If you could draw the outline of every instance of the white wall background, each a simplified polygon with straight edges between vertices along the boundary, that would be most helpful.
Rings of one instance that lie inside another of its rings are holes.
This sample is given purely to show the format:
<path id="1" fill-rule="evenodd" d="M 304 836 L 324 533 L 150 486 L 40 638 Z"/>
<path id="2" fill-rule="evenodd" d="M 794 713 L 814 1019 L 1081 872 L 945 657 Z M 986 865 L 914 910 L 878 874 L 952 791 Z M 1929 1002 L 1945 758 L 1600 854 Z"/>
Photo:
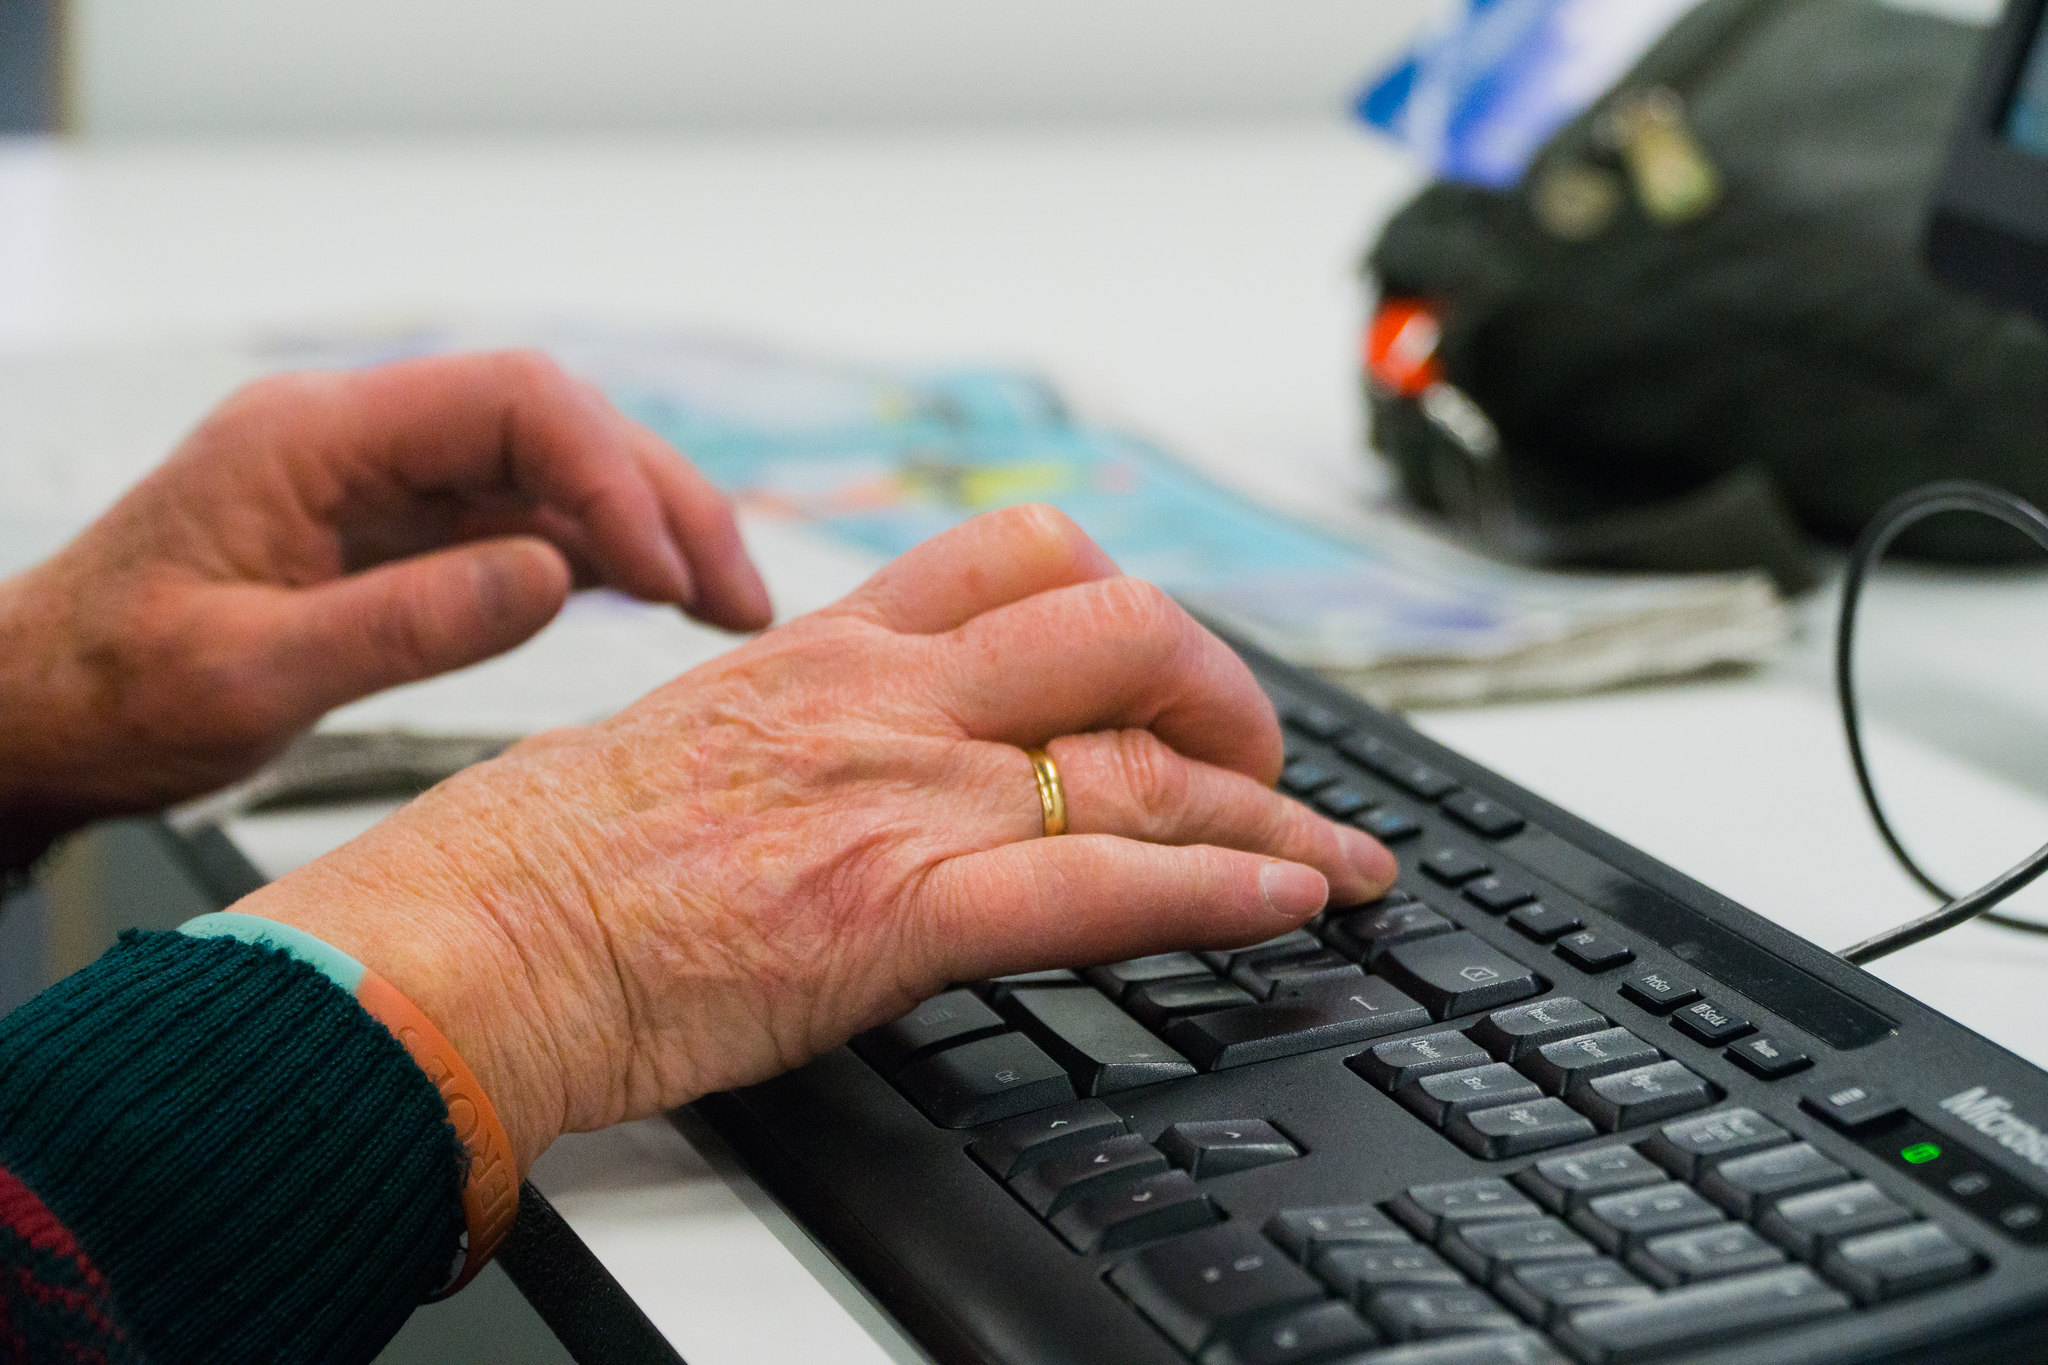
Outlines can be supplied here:
<path id="1" fill-rule="evenodd" d="M 765 128 L 1041 121 L 1275 119 L 1333 115 L 1439 0 L 310 0 L 74 0 L 74 123 L 86 134 Z"/>

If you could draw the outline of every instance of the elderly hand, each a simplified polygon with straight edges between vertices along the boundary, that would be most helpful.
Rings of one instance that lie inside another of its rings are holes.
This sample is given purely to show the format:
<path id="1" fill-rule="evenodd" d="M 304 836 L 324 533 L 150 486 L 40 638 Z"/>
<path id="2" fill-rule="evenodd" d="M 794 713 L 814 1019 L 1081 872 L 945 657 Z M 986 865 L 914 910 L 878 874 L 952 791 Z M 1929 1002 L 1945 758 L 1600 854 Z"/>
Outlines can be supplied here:
<path id="1" fill-rule="evenodd" d="M 329 709 L 379 689 L 471 664 L 523 642 L 556 615 L 572 585 L 607 585 L 735 630 L 766 626 L 770 607 L 723 498 L 654 434 L 622 417 L 593 389 L 532 352 L 417 360 L 354 372 L 293 374 L 255 382 L 213 413 L 166 463 L 50 562 L 0 586 L 0 825 L 48 836 L 100 814 L 153 808 L 221 786 L 249 772 Z"/>
<path id="2" fill-rule="evenodd" d="M 300 926 L 363 960 L 408 994 L 451 1037 L 499 1108 L 523 1170 L 557 1135 L 641 1116 L 792 1067 L 956 982 L 1016 971 L 1258 941 L 1300 925 L 1333 896 L 1346 903 L 1378 895 L 1395 871 L 1383 847 L 1271 791 L 1283 750 L 1274 714 L 1243 663 L 1155 588 L 1128 578 L 1058 513 L 1028 507 L 984 516 L 905 554 L 839 605 L 796 621 L 678 679 L 605 723 L 542 735 L 439 786 L 360 839 L 245 900 L 238 909 Z M 1048 746 L 1065 779 L 1071 833 L 1046 839 L 1027 747 Z"/>

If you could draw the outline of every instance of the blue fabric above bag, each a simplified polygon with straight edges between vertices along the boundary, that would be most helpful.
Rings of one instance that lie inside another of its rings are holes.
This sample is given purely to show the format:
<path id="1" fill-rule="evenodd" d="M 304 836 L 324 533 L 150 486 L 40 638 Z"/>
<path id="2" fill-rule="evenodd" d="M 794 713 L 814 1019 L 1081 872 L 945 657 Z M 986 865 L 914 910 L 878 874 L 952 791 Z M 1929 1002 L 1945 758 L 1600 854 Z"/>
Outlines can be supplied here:
<path id="1" fill-rule="evenodd" d="M 1440 178 L 1497 188 L 1517 183 L 1539 147 L 1610 88 L 1696 0 L 1460 0 L 1449 17 L 1425 31 L 1399 64 L 1370 83 L 1355 101 L 1356 116 L 1410 148 L 1428 171 Z"/>

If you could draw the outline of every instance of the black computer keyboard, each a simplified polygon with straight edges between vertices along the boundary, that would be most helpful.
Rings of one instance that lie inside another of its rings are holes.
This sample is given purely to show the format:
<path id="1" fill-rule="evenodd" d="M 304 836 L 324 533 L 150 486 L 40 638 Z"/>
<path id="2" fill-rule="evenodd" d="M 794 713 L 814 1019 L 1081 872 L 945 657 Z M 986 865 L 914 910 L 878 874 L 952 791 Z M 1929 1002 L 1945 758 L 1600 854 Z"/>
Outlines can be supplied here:
<path id="1" fill-rule="evenodd" d="M 1341 693 L 1246 650 L 1287 724 L 1286 792 L 1375 833 L 1401 856 L 1399 888 L 1372 905 L 1334 908 L 1304 930 L 1241 951 L 1186 953 L 962 985 L 798 1072 L 698 1106 L 749 1167 L 937 1359 L 947 1362 L 1082 1365 L 1561 1365 L 2048 1360 L 2048 1076 L 1920 1004 Z"/>

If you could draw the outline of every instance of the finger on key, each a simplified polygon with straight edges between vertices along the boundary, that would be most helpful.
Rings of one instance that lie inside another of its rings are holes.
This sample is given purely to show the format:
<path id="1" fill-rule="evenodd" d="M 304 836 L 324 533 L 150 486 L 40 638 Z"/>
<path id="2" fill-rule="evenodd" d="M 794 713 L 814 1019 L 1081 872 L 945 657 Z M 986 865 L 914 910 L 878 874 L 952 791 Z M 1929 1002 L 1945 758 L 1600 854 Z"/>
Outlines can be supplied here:
<path id="1" fill-rule="evenodd" d="M 1299 926 L 1328 902 L 1328 883 L 1314 868 L 1253 853 L 1210 846 L 1173 847 L 1103 835 L 1070 835 L 1017 842 L 947 860 L 931 869 L 914 891 L 910 923 L 936 980 L 971 980 L 1028 970 L 1119 960 L 1170 950 L 1231 947 L 1258 942 Z"/>
<path id="2" fill-rule="evenodd" d="M 1234 770 L 1269 784 L 1279 775 L 1283 745 L 1273 707 L 1242 660 L 1156 586 L 1124 576 L 1051 590 L 981 614 L 948 635 L 935 692 L 971 736 L 1032 748 L 1064 735 L 1108 729 L 1146 728 L 1183 755 Z"/>
<path id="3" fill-rule="evenodd" d="M 1391 884 L 1396 870 L 1393 856 L 1362 831 L 1335 823 L 1239 773 L 1183 757 L 1147 730 L 1125 730 L 1061 737 L 1047 746 L 1062 778 L 1070 834 L 1107 834 L 1154 843 L 1181 846 L 1204 844 L 1261 854 L 1314 867 L 1328 880 L 1333 900 L 1344 905 L 1374 899 Z M 988 746 L 989 775 L 984 782 L 986 812 L 1002 822 L 1011 841 L 1035 837 L 1042 833 L 1042 811 L 1023 795 L 1033 789 L 1029 758 L 1009 746 Z"/>

